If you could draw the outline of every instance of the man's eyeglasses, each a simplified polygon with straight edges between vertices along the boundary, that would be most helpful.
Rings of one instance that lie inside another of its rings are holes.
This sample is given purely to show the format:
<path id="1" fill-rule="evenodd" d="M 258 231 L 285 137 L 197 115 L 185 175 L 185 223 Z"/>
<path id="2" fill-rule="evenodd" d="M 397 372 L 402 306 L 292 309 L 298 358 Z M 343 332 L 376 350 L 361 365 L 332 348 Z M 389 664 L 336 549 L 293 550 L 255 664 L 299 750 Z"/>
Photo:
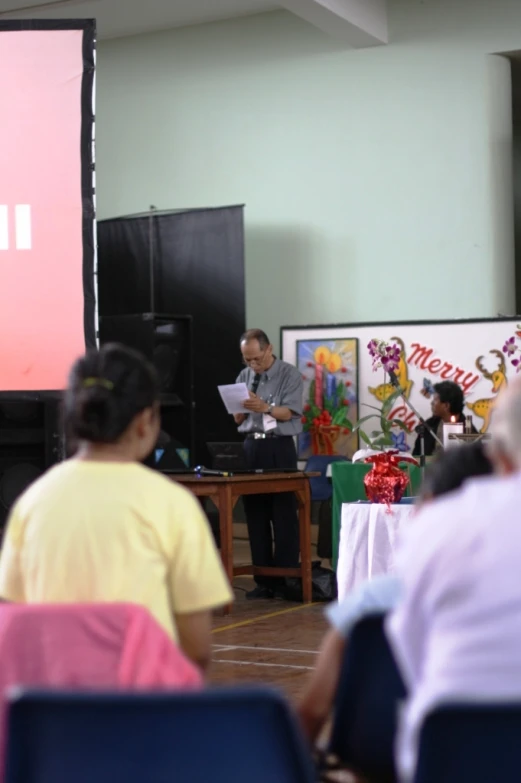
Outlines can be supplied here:
<path id="1" fill-rule="evenodd" d="M 243 364 L 246 366 L 250 366 L 254 364 L 259 365 L 263 362 L 268 349 L 266 348 L 260 356 L 253 357 L 250 359 L 245 359 L 243 356 Z"/>

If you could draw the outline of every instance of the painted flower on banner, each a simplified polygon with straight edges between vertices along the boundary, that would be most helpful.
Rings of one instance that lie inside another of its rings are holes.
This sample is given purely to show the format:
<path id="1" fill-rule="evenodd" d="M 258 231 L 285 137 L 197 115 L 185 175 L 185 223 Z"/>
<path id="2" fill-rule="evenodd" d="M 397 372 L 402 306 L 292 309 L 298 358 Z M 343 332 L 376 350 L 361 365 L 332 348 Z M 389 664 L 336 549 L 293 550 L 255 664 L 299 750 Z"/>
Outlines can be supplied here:
<path id="1" fill-rule="evenodd" d="M 393 443 L 394 448 L 398 450 L 398 452 L 405 452 L 410 451 L 410 447 L 406 440 L 406 436 L 404 430 L 397 433 L 391 431 L 391 436 Z"/>
<path id="2" fill-rule="evenodd" d="M 518 349 L 515 343 L 515 336 L 511 336 L 505 343 L 503 347 L 503 352 L 508 356 L 514 355 Z"/>
<path id="3" fill-rule="evenodd" d="M 521 325 L 518 324 L 516 334 L 507 339 L 503 347 L 503 353 L 510 358 L 512 366 L 516 368 L 516 372 L 521 372 L 521 350 L 518 343 L 516 341 L 516 336 L 519 340 L 521 337 Z"/>

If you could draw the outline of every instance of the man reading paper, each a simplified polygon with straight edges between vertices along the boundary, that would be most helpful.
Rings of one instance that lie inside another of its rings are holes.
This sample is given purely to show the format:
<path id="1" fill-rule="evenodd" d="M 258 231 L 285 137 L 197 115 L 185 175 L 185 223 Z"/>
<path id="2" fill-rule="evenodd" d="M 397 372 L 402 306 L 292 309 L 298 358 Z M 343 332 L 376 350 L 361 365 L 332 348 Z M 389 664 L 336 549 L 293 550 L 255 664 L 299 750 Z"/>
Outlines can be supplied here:
<path id="1" fill-rule="evenodd" d="M 244 444 L 246 463 L 249 469 L 266 469 L 297 470 L 297 455 L 293 438 L 302 431 L 303 379 L 297 368 L 277 358 L 266 334 L 261 329 L 251 329 L 241 336 L 240 345 L 245 367 L 237 378 L 237 383 L 245 382 L 249 390 L 249 398 L 243 402 L 248 413 L 235 414 L 234 418 L 245 438 Z M 293 493 L 278 493 L 271 495 L 250 495 L 243 498 L 248 528 L 253 565 L 261 567 L 299 567 L 299 531 L 296 500 Z M 278 578 L 257 576 L 255 589 L 246 594 L 247 599 L 284 597 L 284 580 Z"/>

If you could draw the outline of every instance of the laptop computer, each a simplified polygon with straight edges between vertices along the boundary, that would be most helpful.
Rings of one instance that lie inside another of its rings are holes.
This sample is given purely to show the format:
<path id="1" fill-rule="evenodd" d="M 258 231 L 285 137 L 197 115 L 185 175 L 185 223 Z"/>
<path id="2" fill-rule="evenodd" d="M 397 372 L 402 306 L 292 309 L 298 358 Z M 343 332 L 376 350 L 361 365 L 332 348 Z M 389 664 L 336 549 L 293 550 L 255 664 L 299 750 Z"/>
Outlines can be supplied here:
<path id="1" fill-rule="evenodd" d="M 207 446 L 210 456 L 210 469 L 226 472 L 242 472 L 247 470 L 244 454 L 243 442 L 207 442 Z"/>

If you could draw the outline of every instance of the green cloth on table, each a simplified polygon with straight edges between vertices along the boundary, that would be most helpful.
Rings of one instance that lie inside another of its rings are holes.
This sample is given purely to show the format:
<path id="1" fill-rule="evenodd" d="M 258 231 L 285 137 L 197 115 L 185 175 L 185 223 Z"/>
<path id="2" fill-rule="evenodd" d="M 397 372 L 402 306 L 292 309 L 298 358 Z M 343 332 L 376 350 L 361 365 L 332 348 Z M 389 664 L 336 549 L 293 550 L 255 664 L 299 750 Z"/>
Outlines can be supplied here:
<path id="1" fill-rule="evenodd" d="M 332 545 L 333 557 L 332 564 L 335 571 L 337 567 L 341 519 L 341 507 L 343 503 L 355 502 L 361 500 L 367 500 L 363 480 L 365 476 L 372 468 L 372 464 L 339 461 L 331 464 L 333 490 L 332 513 Z M 409 472 L 410 480 L 406 490 L 405 496 L 413 496 L 418 494 L 421 486 L 421 467 L 403 462 L 400 466 Z"/>

